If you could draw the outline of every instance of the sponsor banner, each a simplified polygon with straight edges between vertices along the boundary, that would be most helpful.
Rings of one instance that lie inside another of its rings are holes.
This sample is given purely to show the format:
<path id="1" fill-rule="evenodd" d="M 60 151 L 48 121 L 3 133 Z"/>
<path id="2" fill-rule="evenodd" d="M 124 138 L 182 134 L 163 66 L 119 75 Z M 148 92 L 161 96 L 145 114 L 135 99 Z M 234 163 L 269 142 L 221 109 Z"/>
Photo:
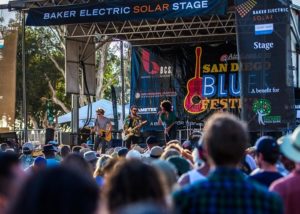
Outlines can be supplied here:
<path id="1" fill-rule="evenodd" d="M 136 104 L 139 109 L 139 113 L 143 118 L 150 122 L 143 128 L 146 130 L 162 130 L 162 127 L 157 124 L 158 116 L 160 110 L 159 105 L 162 100 L 167 99 L 171 101 L 173 105 L 173 109 L 178 117 L 178 125 L 183 128 L 188 124 L 196 127 L 205 121 L 205 118 L 221 108 L 239 115 L 240 110 L 240 91 L 239 78 L 236 47 L 235 44 L 204 45 L 149 46 L 145 47 L 134 47 L 132 51 L 131 94 L 131 105 Z"/>
<path id="2" fill-rule="evenodd" d="M 226 13 L 227 5 L 227 0 L 192 0 L 188 1 L 184 0 L 157 0 L 151 1 L 141 0 L 135 0 L 131 1 L 113 1 L 111 2 L 107 1 L 99 3 L 87 4 L 80 4 L 64 6 L 35 8 L 29 9 L 27 18 L 26 25 L 35 26 L 61 25 L 66 24 L 88 23 L 97 22 L 122 21 L 129 20 L 152 19 L 164 18 L 169 19 L 173 19 L 179 17 L 183 17 L 203 15 L 223 15 Z"/>
<path id="3" fill-rule="evenodd" d="M 240 63 L 241 86 L 242 119 L 248 122 L 250 131 L 279 131 L 294 124 L 295 120 L 294 101 L 294 91 L 292 86 L 292 82 L 289 78 L 292 71 L 288 69 L 291 64 L 289 14 L 288 0 L 235 0 L 236 10 L 237 32 L 239 57 Z"/>

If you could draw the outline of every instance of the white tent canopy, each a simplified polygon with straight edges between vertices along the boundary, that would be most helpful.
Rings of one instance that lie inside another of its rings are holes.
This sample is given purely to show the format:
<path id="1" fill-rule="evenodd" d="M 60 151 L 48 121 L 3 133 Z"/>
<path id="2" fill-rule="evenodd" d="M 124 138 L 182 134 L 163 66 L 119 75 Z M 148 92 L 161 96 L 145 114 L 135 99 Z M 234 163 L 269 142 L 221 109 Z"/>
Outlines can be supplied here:
<path id="1" fill-rule="evenodd" d="M 108 100 L 102 99 L 101 99 L 97 101 L 93 103 L 92 102 L 92 106 L 91 110 L 92 114 L 91 120 L 93 121 L 94 120 L 96 116 L 96 112 L 95 111 L 99 108 L 100 108 L 104 109 L 105 113 L 105 116 L 108 118 L 113 119 L 113 111 L 112 102 Z M 79 108 L 79 126 L 82 126 L 87 119 L 88 105 Z M 58 123 L 60 124 L 64 123 L 71 122 L 72 115 L 71 117 L 71 112 L 68 113 L 59 117 L 58 118 Z M 118 118 L 122 113 L 122 106 L 120 105 L 117 106 Z M 129 111 L 129 107 L 127 104 L 125 107 L 125 114 L 127 115 Z"/>

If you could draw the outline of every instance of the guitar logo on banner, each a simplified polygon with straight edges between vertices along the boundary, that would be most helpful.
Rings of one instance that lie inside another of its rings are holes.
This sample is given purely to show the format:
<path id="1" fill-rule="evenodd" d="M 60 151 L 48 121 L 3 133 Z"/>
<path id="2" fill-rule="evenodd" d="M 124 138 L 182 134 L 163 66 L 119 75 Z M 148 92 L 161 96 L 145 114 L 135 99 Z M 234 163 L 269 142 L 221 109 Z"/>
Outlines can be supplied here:
<path id="1" fill-rule="evenodd" d="M 255 0 L 247 0 L 247 1 L 237 6 L 236 5 L 236 9 L 238 13 L 242 18 L 246 16 L 255 6 L 257 3 L 257 1 Z"/>
<path id="2" fill-rule="evenodd" d="M 202 87 L 201 68 L 201 64 L 202 48 L 197 46 L 195 52 L 196 56 L 195 75 L 195 76 L 187 82 L 187 94 L 184 100 L 184 107 L 186 111 L 192 114 L 198 114 L 206 110 L 207 109 L 203 108 L 202 102 L 205 98 L 202 94 Z"/>

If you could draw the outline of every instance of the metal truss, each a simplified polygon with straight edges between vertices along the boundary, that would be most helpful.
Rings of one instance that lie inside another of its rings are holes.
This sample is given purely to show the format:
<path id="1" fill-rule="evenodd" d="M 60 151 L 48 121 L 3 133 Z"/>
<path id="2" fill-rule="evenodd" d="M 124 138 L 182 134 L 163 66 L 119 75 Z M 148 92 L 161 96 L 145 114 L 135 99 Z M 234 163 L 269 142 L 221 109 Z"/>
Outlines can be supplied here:
<path id="1" fill-rule="evenodd" d="M 228 0 L 229 8 L 227 15 L 223 16 L 214 15 L 210 16 L 197 16 L 188 18 L 184 17 L 180 17 L 175 19 L 166 19 L 162 18 L 153 20 L 149 19 L 145 19 L 137 21 L 121 21 L 80 24 L 74 24 L 71 26 L 66 28 L 65 37 L 71 39 L 75 39 L 79 37 L 94 37 L 95 41 L 102 42 L 109 40 L 125 40 L 129 42 L 133 45 L 146 45 L 161 44 L 184 43 L 207 42 L 211 42 L 229 40 L 235 39 L 236 33 L 235 12 L 234 14 L 233 0 Z M 30 0 L 26 2 L 26 9 L 44 7 L 65 6 L 79 4 L 98 2 L 102 2 L 104 0 L 45 0 Z M 109 0 L 112 1 L 121 1 L 119 0 Z"/>
<path id="2" fill-rule="evenodd" d="M 218 16 L 216 15 L 204 17 L 197 16 L 190 18 L 182 18 L 182 17 L 170 20 L 163 19 L 151 20 L 130 21 L 84 24 L 76 24 L 72 26 L 72 31 L 67 31 L 65 36 L 68 38 L 96 36 L 94 37 L 99 40 L 102 38 L 112 37 L 116 39 L 125 40 L 130 42 L 134 45 L 161 44 L 176 43 L 206 42 L 210 41 L 225 40 L 234 37 L 236 33 L 235 20 L 235 15 L 233 11 L 229 11 L 226 16 Z"/>

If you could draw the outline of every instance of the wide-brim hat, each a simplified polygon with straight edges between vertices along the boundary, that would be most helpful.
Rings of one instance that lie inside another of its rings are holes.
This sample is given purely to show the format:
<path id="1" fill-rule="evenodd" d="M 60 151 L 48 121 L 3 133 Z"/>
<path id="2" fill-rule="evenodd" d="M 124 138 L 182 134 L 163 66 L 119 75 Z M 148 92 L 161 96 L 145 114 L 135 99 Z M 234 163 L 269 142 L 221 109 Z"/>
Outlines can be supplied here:
<path id="1" fill-rule="evenodd" d="M 283 136 L 276 141 L 279 143 L 281 152 L 289 159 L 298 163 L 300 163 L 300 126 L 296 128 L 292 134 Z"/>

